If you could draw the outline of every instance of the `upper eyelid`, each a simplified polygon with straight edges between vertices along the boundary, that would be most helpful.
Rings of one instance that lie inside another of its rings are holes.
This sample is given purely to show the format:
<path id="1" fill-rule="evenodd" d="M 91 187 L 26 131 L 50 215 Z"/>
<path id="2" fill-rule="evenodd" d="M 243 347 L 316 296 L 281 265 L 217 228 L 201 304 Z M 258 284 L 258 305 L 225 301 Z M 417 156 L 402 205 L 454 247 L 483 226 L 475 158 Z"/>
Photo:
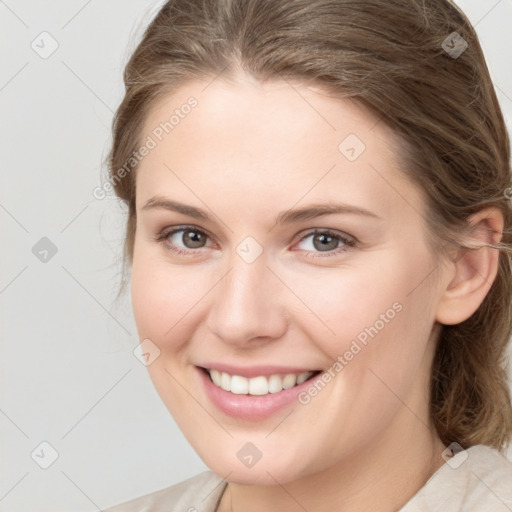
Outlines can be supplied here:
<path id="1" fill-rule="evenodd" d="M 169 226 L 162 229 L 159 234 L 164 236 L 169 234 L 187 230 L 196 231 L 200 232 L 206 235 L 210 238 L 212 238 L 209 231 L 203 228 L 197 226 L 191 225 L 178 225 L 174 226 Z"/>
<path id="2" fill-rule="evenodd" d="M 349 234 L 335 229 L 327 228 L 311 228 L 304 233 L 299 235 L 299 241 L 308 236 L 316 234 L 331 233 L 336 236 L 342 239 L 345 239 L 350 241 L 357 242 L 357 239 L 353 236 Z"/>

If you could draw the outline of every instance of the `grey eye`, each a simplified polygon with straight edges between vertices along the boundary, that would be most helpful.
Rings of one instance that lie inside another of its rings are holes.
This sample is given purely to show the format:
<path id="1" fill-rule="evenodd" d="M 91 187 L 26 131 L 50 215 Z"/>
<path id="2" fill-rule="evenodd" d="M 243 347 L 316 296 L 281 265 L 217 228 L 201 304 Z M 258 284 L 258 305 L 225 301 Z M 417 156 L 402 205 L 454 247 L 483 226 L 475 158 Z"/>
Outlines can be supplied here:
<path id="1" fill-rule="evenodd" d="M 186 230 L 183 235 L 182 239 L 185 245 L 189 248 L 194 248 L 203 247 L 206 243 L 206 236 L 205 236 L 199 232 L 191 230 Z"/>
<path id="2" fill-rule="evenodd" d="M 169 238 L 171 242 L 179 247 L 183 247 L 188 249 L 192 249 L 204 247 L 206 244 L 208 239 L 207 235 L 198 230 L 187 228 L 189 229 L 183 229 L 177 230 L 169 235 Z"/>
<path id="3" fill-rule="evenodd" d="M 338 248 L 346 242 L 339 236 L 335 236 L 328 233 L 311 233 L 306 236 L 300 241 L 299 245 L 302 250 L 313 252 L 325 252 L 332 251 Z"/>
<path id="4" fill-rule="evenodd" d="M 339 241 L 338 239 L 326 234 L 314 234 L 313 237 L 313 245 L 317 250 L 322 251 L 327 251 L 336 249 L 338 247 Z"/>

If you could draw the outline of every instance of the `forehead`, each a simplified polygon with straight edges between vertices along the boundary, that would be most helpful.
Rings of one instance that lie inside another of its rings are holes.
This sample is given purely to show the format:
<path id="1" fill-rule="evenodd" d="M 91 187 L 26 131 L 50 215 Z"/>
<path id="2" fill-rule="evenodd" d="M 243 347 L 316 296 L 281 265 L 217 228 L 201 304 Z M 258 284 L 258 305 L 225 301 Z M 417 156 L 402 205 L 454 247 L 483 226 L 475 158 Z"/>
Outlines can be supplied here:
<path id="1" fill-rule="evenodd" d="M 281 80 L 263 83 L 242 78 L 234 83 L 217 78 L 212 81 L 191 81 L 155 102 L 149 110 L 143 129 L 143 133 L 150 133 L 167 121 L 171 121 L 172 129 L 168 125 L 165 135 L 180 133 L 199 136 L 214 125 L 216 129 L 210 133 L 210 138 L 225 139 L 224 134 L 254 144 L 260 141 L 273 140 L 278 130 L 280 137 L 279 143 L 299 137 L 307 133 L 310 137 L 316 135 L 315 142 L 329 134 L 328 142 L 337 140 L 346 131 L 359 132 L 361 137 L 380 136 L 391 142 L 394 133 L 382 124 L 376 129 L 378 119 L 355 101 L 331 97 L 321 87 L 303 83 Z M 192 109 L 187 106 L 191 101 L 197 104 Z M 250 139 L 250 135 L 257 135 L 256 139 Z M 193 119 L 186 122 L 187 117 Z"/>
<path id="2" fill-rule="evenodd" d="M 320 88 L 282 80 L 265 84 L 243 80 L 238 83 L 230 83 L 217 79 L 212 81 L 196 81 L 186 84 L 153 105 L 145 122 L 141 140 L 154 139 L 155 145 L 140 164 L 137 179 L 137 196 L 147 200 L 150 194 L 173 193 L 191 186 L 197 191 L 208 195 L 223 188 L 270 199 L 281 196 L 281 204 L 298 200 L 306 195 L 317 200 L 326 193 L 355 201 L 379 203 L 385 208 L 394 207 L 401 195 L 416 195 L 411 199 L 420 205 L 420 194 L 399 170 L 400 159 L 396 150 L 394 133 L 365 108 L 353 101 L 331 97 Z"/>

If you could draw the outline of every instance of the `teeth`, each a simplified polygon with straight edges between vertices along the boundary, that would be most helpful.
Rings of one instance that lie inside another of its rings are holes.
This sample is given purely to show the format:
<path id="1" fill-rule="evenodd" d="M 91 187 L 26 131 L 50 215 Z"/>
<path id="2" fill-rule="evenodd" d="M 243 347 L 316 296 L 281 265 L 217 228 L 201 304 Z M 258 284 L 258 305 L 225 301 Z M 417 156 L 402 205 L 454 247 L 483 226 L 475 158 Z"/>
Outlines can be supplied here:
<path id="1" fill-rule="evenodd" d="M 231 378 L 228 374 L 224 373 L 221 373 L 221 377 L 220 386 L 221 388 L 227 391 L 230 391 L 231 389 Z"/>
<path id="2" fill-rule="evenodd" d="M 296 385 L 297 377 L 296 375 L 292 374 L 287 374 L 283 380 L 282 385 L 284 389 L 289 389 Z"/>
<path id="3" fill-rule="evenodd" d="M 248 381 L 248 393 L 252 395 L 264 395 L 268 394 L 269 390 L 267 380 L 264 376 L 253 378 Z"/>
<path id="4" fill-rule="evenodd" d="M 286 389 L 290 389 L 296 385 L 300 385 L 313 375 L 313 372 L 305 372 L 298 374 L 287 374 L 282 379 L 280 375 L 271 375 L 268 379 L 264 376 L 259 376 L 251 379 L 236 375 L 232 376 L 224 372 L 220 372 L 216 370 L 208 370 L 214 384 L 226 391 L 230 391 L 234 394 L 267 395 L 269 393 L 276 393 Z"/>
<path id="5" fill-rule="evenodd" d="M 270 393 L 274 393 L 282 391 L 283 387 L 282 384 L 282 380 L 280 376 L 278 375 L 273 375 L 269 377 L 268 386 L 268 390 Z"/>
<path id="6" fill-rule="evenodd" d="M 212 380 L 216 386 L 221 387 L 221 374 L 219 371 L 215 370 L 210 370 L 210 375 L 212 379 Z"/>
<path id="7" fill-rule="evenodd" d="M 243 377 L 235 375 L 231 377 L 230 391 L 235 394 L 248 394 L 249 390 L 249 380 Z M 223 378 L 224 380 L 224 375 L 228 375 L 223 373 Z"/>
<path id="8" fill-rule="evenodd" d="M 297 376 L 297 380 L 296 384 L 299 385 L 306 381 L 312 373 L 313 372 L 304 372 L 306 373 L 302 373 Z"/>

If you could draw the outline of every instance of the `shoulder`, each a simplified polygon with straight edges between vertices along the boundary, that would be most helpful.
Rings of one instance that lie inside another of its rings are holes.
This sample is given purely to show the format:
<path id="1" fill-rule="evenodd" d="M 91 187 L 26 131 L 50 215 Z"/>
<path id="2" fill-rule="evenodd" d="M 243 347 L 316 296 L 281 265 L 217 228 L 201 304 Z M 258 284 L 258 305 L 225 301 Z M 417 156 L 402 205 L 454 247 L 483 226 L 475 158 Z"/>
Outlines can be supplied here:
<path id="1" fill-rule="evenodd" d="M 458 453 L 450 459 L 429 479 L 425 485 L 406 505 L 400 512 L 408 512 L 441 510 L 448 512 L 463 510 L 473 511 L 488 510 L 495 512 L 509 512 L 512 508 L 512 462 L 495 449 L 482 445 L 476 445 Z"/>
<path id="2" fill-rule="evenodd" d="M 214 512 L 226 485 L 225 481 L 211 471 L 207 471 L 174 485 L 120 504 L 105 510 L 104 512 L 159 512 L 165 510 L 176 512 Z"/>

